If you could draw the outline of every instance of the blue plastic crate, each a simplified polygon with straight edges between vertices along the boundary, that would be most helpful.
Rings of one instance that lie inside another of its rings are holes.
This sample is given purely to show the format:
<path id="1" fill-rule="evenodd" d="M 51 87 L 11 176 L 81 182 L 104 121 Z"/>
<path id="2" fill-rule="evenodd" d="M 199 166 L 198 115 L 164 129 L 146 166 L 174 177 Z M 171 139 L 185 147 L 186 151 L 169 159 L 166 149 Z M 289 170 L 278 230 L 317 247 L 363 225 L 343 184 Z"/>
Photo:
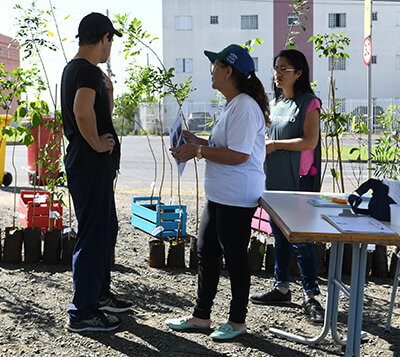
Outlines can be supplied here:
<path id="1" fill-rule="evenodd" d="M 186 224 L 187 216 L 186 205 L 167 205 L 161 202 L 161 224 L 160 221 L 160 216 L 159 212 L 160 208 L 159 203 L 159 197 L 153 197 L 151 202 L 152 206 L 150 203 L 151 197 L 133 197 L 131 224 L 135 227 L 140 229 L 150 234 L 158 227 L 161 226 L 165 229 L 162 233 L 162 237 L 176 237 L 180 221 L 180 215 L 182 215 L 182 222 L 179 236 L 186 236 Z M 156 237 L 160 237 L 160 232 L 154 236 Z"/>

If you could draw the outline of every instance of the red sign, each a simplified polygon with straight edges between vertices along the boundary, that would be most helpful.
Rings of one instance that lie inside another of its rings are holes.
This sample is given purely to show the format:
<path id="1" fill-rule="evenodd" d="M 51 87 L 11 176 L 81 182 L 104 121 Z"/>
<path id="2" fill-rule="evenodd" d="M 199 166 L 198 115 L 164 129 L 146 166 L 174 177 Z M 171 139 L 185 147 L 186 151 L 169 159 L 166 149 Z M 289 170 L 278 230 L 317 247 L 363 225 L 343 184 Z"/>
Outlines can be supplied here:
<path id="1" fill-rule="evenodd" d="M 372 55 L 372 43 L 370 37 L 366 37 L 363 43 L 362 54 L 365 65 L 369 66 L 371 61 Z"/>

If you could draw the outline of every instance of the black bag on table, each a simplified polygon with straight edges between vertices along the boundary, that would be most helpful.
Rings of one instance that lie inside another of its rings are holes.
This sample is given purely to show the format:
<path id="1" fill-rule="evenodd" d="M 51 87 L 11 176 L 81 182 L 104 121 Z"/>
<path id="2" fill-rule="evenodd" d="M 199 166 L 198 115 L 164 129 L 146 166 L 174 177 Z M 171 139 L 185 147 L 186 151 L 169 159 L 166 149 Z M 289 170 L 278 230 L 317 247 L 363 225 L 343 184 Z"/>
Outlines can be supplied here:
<path id="1" fill-rule="evenodd" d="M 352 194 L 348 197 L 348 201 L 354 213 L 359 214 L 363 214 L 368 215 L 379 220 L 386 221 L 390 221 L 390 205 L 396 203 L 393 199 L 388 196 L 389 188 L 387 185 L 383 184 L 381 180 L 375 179 L 370 179 L 360 185 L 360 187 L 354 192 L 358 194 Z M 361 196 L 370 190 L 372 188 L 372 197 L 368 205 L 368 209 L 362 209 L 358 207 L 362 201 Z"/>

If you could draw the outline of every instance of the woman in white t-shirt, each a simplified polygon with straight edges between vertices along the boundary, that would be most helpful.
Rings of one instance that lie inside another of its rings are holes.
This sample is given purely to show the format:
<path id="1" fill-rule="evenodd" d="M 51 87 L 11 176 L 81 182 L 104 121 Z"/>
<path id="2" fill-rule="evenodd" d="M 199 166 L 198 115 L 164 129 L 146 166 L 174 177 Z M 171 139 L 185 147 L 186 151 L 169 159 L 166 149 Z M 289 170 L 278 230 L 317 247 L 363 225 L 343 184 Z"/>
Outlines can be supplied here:
<path id="1" fill-rule="evenodd" d="M 180 162 L 185 162 L 195 157 L 206 159 L 205 186 L 206 203 L 200 225 L 198 241 L 198 293 L 193 314 L 187 317 L 167 320 L 166 324 L 174 330 L 185 330 L 195 328 L 210 328 L 211 322 L 210 317 L 211 309 L 218 285 L 221 256 L 224 255 L 226 266 L 229 272 L 232 296 L 228 321 L 210 335 L 213 339 L 230 339 L 246 332 L 246 318 L 250 278 L 247 256 L 247 249 L 250 237 L 252 217 L 264 188 L 265 178 L 263 167 L 265 155 L 265 126 L 268 122 L 269 109 L 268 100 L 262 84 L 256 76 L 254 62 L 247 50 L 237 45 L 231 45 L 218 53 L 204 51 L 211 62 L 212 87 L 220 91 L 226 99 L 226 104 L 222 110 L 212 130 L 209 140 L 202 139 L 185 130 L 183 134 L 187 144 L 171 150 L 173 156 Z"/>

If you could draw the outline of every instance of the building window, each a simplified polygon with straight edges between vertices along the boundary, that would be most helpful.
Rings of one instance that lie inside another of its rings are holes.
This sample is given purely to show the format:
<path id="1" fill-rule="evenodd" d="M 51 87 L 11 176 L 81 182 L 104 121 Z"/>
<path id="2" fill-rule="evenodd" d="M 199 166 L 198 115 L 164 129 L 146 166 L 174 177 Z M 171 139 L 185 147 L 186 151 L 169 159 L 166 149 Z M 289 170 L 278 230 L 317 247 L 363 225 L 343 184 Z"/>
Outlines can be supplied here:
<path id="1" fill-rule="evenodd" d="M 397 12 L 396 15 L 396 26 L 400 26 L 400 12 Z"/>
<path id="2" fill-rule="evenodd" d="M 241 28 L 242 30 L 253 29 L 258 29 L 258 15 L 241 15 Z"/>
<path id="3" fill-rule="evenodd" d="M 378 12 L 372 12 L 372 13 L 371 17 L 372 21 L 377 21 L 378 19 Z"/>
<path id="4" fill-rule="evenodd" d="M 210 24 L 218 24 L 219 22 L 218 16 L 210 16 Z"/>
<path id="5" fill-rule="evenodd" d="M 396 55 L 395 69 L 398 70 L 400 70 L 400 55 Z"/>
<path id="6" fill-rule="evenodd" d="M 252 57 L 254 62 L 255 67 L 255 71 L 258 72 L 258 57 Z"/>
<path id="7" fill-rule="evenodd" d="M 4 53 L 3 52 L 3 51 L 0 47 L 0 54 Z"/>
<path id="8" fill-rule="evenodd" d="M 336 13 L 332 14 L 329 14 L 328 22 L 328 26 L 331 28 L 342 27 L 346 27 L 346 14 L 340 13 L 342 14 Z"/>
<path id="9" fill-rule="evenodd" d="M 11 59 L 11 54 L 10 50 L 7 50 L 7 59 Z"/>
<path id="10" fill-rule="evenodd" d="M 175 30 L 182 31 L 192 30 L 192 16 L 176 16 L 175 19 Z"/>
<path id="11" fill-rule="evenodd" d="M 332 69 L 333 61 L 336 61 L 334 70 L 346 70 L 346 60 L 345 58 L 341 59 L 335 59 L 335 57 L 331 56 L 330 58 L 329 56 L 328 67 L 329 72 Z"/>
<path id="12" fill-rule="evenodd" d="M 377 64 L 377 56 L 376 55 L 372 55 L 371 58 L 371 64 Z"/>
<path id="13" fill-rule="evenodd" d="M 297 25 L 299 21 L 299 17 L 296 15 L 292 13 L 290 14 L 288 14 L 287 18 L 287 22 L 288 26 L 291 26 L 293 23 L 293 25 Z"/>
<path id="14" fill-rule="evenodd" d="M 192 73 L 193 71 L 193 59 L 191 58 L 177 58 L 176 61 L 176 72 L 179 73 Z"/>

